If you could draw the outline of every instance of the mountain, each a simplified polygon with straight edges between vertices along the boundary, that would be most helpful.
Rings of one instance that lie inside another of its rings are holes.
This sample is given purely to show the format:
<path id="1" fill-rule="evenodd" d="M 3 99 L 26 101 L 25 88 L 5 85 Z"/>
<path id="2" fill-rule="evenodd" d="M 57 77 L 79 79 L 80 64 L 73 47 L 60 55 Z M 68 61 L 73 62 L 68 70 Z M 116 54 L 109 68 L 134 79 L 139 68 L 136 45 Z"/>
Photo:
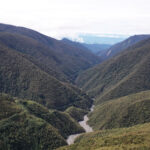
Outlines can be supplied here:
<path id="1" fill-rule="evenodd" d="M 138 125 L 128 128 L 124 128 L 109 130 L 103 130 L 97 131 L 90 133 L 84 134 L 77 138 L 75 142 L 75 144 L 68 146 L 61 147 L 56 150 L 125 150 L 123 149 L 130 150 L 132 149 L 137 150 L 146 150 L 150 149 L 150 123 L 144 123 L 146 124 Z"/>
<path id="2" fill-rule="evenodd" d="M 83 98 L 85 97 L 83 93 L 78 90 L 78 91 L 69 84 L 64 83 L 58 80 L 54 77 L 50 75 L 38 66 L 28 59 L 28 56 L 19 52 L 2 45 L 0 45 L 0 61 L 1 59 L 0 68 L 0 92 L 2 92 L 10 94 L 13 96 L 34 100 L 40 103 L 49 108 L 62 109 L 64 109 L 72 105 L 81 107 L 86 108 L 90 107 L 91 100 L 88 98 Z"/>
<path id="3" fill-rule="evenodd" d="M 5 150 L 13 149 L 18 150 L 22 149 L 23 150 L 36 150 L 38 149 L 43 150 L 47 150 L 54 149 L 56 148 L 67 144 L 65 140 L 66 139 L 68 135 L 77 133 L 84 132 L 83 128 L 81 128 L 77 122 L 67 114 L 56 110 L 50 110 L 43 106 L 33 101 L 27 100 L 18 99 L 5 94 L 0 94 L 0 145 L 0 149 Z"/>
<path id="4" fill-rule="evenodd" d="M 100 56 L 104 54 L 102 53 L 106 53 L 104 52 L 112 46 L 108 44 L 91 44 L 76 42 L 72 41 L 66 38 L 63 38 L 62 41 L 67 44 L 70 44 L 70 46 L 78 47 L 79 48 L 85 50 L 90 53 L 92 53 L 96 55 Z M 100 61 L 99 64 L 101 61 L 102 60 L 104 59 L 102 58 L 100 59 L 98 56 L 98 58 Z"/>
<path id="5" fill-rule="evenodd" d="M 150 76 L 149 78 L 150 71 L 149 67 L 150 63 L 150 39 L 146 39 L 146 40 L 140 42 L 124 51 L 118 55 L 109 60 L 102 63 L 84 72 L 78 77 L 77 81 L 77 85 L 89 93 L 92 96 L 97 98 L 96 103 L 101 103 L 105 101 L 123 96 L 134 93 L 142 91 L 149 90 L 150 88 Z"/>
<path id="6" fill-rule="evenodd" d="M 22 98 L 34 100 L 43 105 L 49 108 L 53 108 L 61 110 L 64 110 L 68 107 L 73 106 L 82 108 L 86 109 L 91 106 L 92 101 L 90 98 L 86 97 L 85 94 L 73 86 L 70 82 L 74 82 L 74 80 L 79 72 L 91 66 L 100 61 L 98 57 L 82 48 L 78 48 L 77 46 L 72 46 L 61 41 L 56 40 L 29 29 L 21 27 L 17 27 L 9 25 L 0 24 L 0 58 L 1 62 L 0 67 L 0 92 L 8 93 L 10 95 Z"/>
<path id="7" fill-rule="evenodd" d="M 125 40 L 112 46 L 102 54 L 100 53 L 99 52 L 99 56 L 101 56 L 101 59 L 105 60 L 110 58 L 116 55 L 126 49 L 143 40 L 150 38 L 150 35 L 135 35 L 133 36 L 132 36 Z"/>
<path id="8" fill-rule="evenodd" d="M 62 80 L 66 79 L 73 82 L 77 76 L 79 72 L 84 70 L 100 62 L 100 61 L 99 57 L 98 57 L 84 49 L 85 48 L 79 48 L 63 42 L 44 35 L 33 30 L 21 27 L 11 26 L 13 25 L 0 24 L 0 42 L 8 47 L 12 49 L 20 52 L 26 54 L 34 59 L 36 59 L 38 65 L 43 65 L 43 67 L 46 71 L 56 75 L 59 79 L 61 79 L 63 74 L 64 78 Z"/>
<path id="9" fill-rule="evenodd" d="M 112 45 L 106 44 L 88 44 L 84 43 L 82 44 L 86 47 L 92 52 L 96 54 L 100 55 L 100 53 L 101 53 L 105 50 L 109 49 L 111 46 Z"/>
<path id="10" fill-rule="evenodd" d="M 82 134 L 75 140 L 75 143 L 69 146 L 66 146 L 58 148 L 57 150 L 76 150 L 74 149 L 83 150 L 88 150 L 86 149 L 93 150 L 102 150 L 107 149 L 105 150 L 126 149 L 150 149 L 149 138 L 150 140 L 150 134 L 149 136 L 150 130 L 150 109 L 149 111 L 150 103 L 150 89 L 149 91 L 145 91 L 130 95 L 116 99 L 110 100 L 109 101 L 95 106 L 95 108 L 93 112 L 89 114 L 89 116 L 90 120 L 88 122 L 96 131 L 90 133 Z"/>
<path id="11" fill-rule="evenodd" d="M 135 44 L 122 51 L 116 55 L 100 64 L 85 71 L 80 74 L 76 81 L 77 85 L 87 92 L 91 97 L 95 98 L 95 103 L 94 111 L 88 115 L 89 119 L 88 124 L 92 126 L 95 132 L 81 135 L 74 144 L 70 146 L 62 147 L 62 149 L 123 149 L 149 149 L 150 145 L 148 143 L 149 135 L 144 133 L 150 133 L 149 125 L 150 119 L 150 113 L 149 109 L 150 103 L 150 76 L 149 78 L 150 70 L 150 38 L 146 38 L 145 40 L 140 40 Z M 86 143 L 90 143 L 89 145 Z"/>

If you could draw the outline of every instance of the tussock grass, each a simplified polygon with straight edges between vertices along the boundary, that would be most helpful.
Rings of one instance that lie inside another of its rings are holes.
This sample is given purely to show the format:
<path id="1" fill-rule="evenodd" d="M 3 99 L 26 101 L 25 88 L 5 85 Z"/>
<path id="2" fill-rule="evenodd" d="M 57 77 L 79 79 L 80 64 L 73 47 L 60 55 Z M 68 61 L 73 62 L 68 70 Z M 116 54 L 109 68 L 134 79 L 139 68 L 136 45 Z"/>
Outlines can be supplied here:
<path id="1" fill-rule="evenodd" d="M 128 128 L 123 128 L 108 130 L 102 130 L 91 133 L 81 135 L 76 141 L 74 145 L 58 148 L 58 150 L 149 150 L 150 148 L 150 124 L 148 123 L 145 124 L 139 125 Z"/>

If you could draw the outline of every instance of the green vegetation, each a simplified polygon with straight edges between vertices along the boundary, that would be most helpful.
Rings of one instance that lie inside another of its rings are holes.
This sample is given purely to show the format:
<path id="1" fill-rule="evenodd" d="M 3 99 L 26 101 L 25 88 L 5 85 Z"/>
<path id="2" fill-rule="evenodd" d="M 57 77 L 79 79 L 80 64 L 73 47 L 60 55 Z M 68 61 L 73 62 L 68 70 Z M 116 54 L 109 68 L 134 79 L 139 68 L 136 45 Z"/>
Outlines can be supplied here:
<path id="1" fill-rule="evenodd" d="M 36 150 L 37 147 L 42 150 L 51 149 L 53 149 L 66 144 L 65 140 L 61 137 L 56 129 L 49 124 L 42 120 L 31 115 L 24 113 L 19 113 L 21 114 L 16 114 L 7 119 L 3 120 L 0 121 L 0 149 L 4 149 L 10 150 L 14 149 L 17 150 L 21 150 L 19 149 L 25 150 L 30 149 L 28 150 L 34 149 Z"/>
<path id="2" fill-rule="evenodd" d="M 88 113 L 88 111 L 75 107 L 72 106 L 68 108 L 64 111 L 67 113 L 73 118 L 78 121 L 79 121 L 83 120 L 83 116 Z"/>
<path id="3" fill-rule="evenodd" d="M 149 150 L 150 148 L 150 123 L 146 123 L 146 124 L 134 126 L 129 128 L 124 128 L 108 130 L 102 130 L 95 132 L 81 135 L 75 142 L 76 143 L 72 145 L 59 148 L 57 149 L 60 150 Z"/>
<path id="4" fill-rule="evenodd" d="M 56 110 L 49 110 L 45 107 L 33 101 L 27 100 L 21 100 L 17 98 L 14 98 L 10 96 L 5 94 L 1 94 L 0 97 L 0 150 L 20 150 L 20 149 L 24 150 L 28 149 L 29 150 L 49 150 L 54 149 L 61 146 L 66 145 L 66 143 L 65 139 L 68 135 L 77 133 L 84 132 L 83 128 L 81 128 L 77 122 L 67 114 Z"/>
<path id="5" fill-rule="evenodd" d="M 20 105 L 16 103 L 14 99 L 9 96 L 2 94 L 1 93 L 0 100 L 0 117 L 1 115 L 0 122 L 0 149 L 3 150 L 11 150 L 13 149 L 18 150 L 22 149 L 23 150 L 29 149 L 30 150 L 38 150 L 36 149 L 44 150 L 53 149 L 63 145 L 67 145 L 64 139 L 59 133 L 57 129 L 53 127 L 53 126 L 42 119 L 36 117 L 36 116 L 32 115 L 25 109 Z"/>
<path id="6" fill-rule="evenodd" d="M 73 82 L 77 76 L 79 72 L 84 70 L 100 62 L 100 58 L 95 55 L 89 52 L 85 47 L 81 46 L 71 45 L 44 35 L 32 30 L 26 28 L 13 26 L 4 24 L 0 24 L 0 43 L 5 45 L 12 49 L 12 50 L 20 52 L 24 54 L 28 55 L 28 59 L 32 59 L 32 62 L 36 63 L 40 68 L 41 66 L 43 70 L 49 73 L 58 79 L 64 82 L 64 78 L 68 80 Z"/>
<path id="7" fill-rule="evenodd" d="M 67 138 L 69 135 L 79 133 L 84 132 L 84 129 L 72 118 L 67 114 L 56 110 L 49 110 L 41 105 L 36 103 L 37 102 L 29 101 L 19 101 L 19 103 L 23 105 L 29 112 L 37 117 L 42 119 L 46 121 L 54 127 L 58 129 L 59 133 L 65 138 Z"/>
<path id="8" fill-rule="evenodd" d="M 79 76 L 77 80 L 77 84 L 90 94 L 91 96 L 96 97 L 96 104 L 98 104 L 108 100 L 135 93 L 142 91 L 149 90 L 150 88 L 150 75 L 149 77 L 150 71 L 150 39 L 141 42 L 131 47 L 117 56 L 107 61 L 106 61 L 99 65 L 84 72 Z"/>
<path id="9" fill-rule="evenodd" d="M 10 95 L 22 98 L 34 100 L 43 105 L 49 108 L 64 110 L 68 107 L 74 105 L 74 106 L 86 109 L 91 106 L 92 99 L 91 101 L 85 94 L 80 95 L 81 92 L 79 92 L 73 88 L 68 84 L 63 83 L 39 68 L 39 67 L 26 58 L 26 55 L 20 53 L 0 44 L 0 54 L 1 52 L 0 59 L 1 60 L 0 67 L 0 92 L 2 92 L 10 94 Z"/>
<path id="10" fill-rule="evenodd" d="M 116 99 L 110 100 L 107 102 L 105 102 L 96 106 L 94 110 L 89 116 L 90 120 L 89 119 L 89 123 L 95 130 L 102 129 L 107 129 L 123 127 L 127 127 L 148 122 L 150 122 L 150 91 L 145 91 L 143 92 L 142 92 L 130 95 Z"/>
<path id="11" fill-rule="evenodd" d="M 139 150 L 150 149 L 150 123 L 150 91 L 150 57 L 150 39 L 140 40 L 150 37 L 144 35 L 132 37 L 121 43 L 111 48 L 109 57 L 115 55 L 121 51 L 124 51 L 116 56 L 84 72 L 84 70 L 100 62 L 99 58 L 88 51 L 85 47 L 78 43 L 64 40 L 60 41 L 51 38 L 29 29 L 1 24 L 0 25 L 0 93 L 8 93 L 6 94 L 0 94 L 0 150 L 46 150 L 55 149 L 61 146 L 65 146 L 60 149 L 70 150 L 119 149 L 130 149 Z M 93 102 L 90 97 L 96 98 L 95 103 L 95 108 L 93 112 L 89 114 L 89 124 L 97 131 L 89 134 L 83 134 L 77 139 L 75 144 L 67 147 L 65 139 L 70 135 L 84 132 L 84 129 L 76 122 L 83 119 L 83 116 L 87 113 Z M 88 95 L 74 85 L 75 79 L 78 86 L 88 93 Z M 107 130 L 100 131 L 100 129 L 113 129 Z M 129 128 L 121 128 L 123 127 L 131 127 Z M 81 73 L 79 77 L 76 77 Z M 125 50 L 128 46 L 129 48 Z"/>

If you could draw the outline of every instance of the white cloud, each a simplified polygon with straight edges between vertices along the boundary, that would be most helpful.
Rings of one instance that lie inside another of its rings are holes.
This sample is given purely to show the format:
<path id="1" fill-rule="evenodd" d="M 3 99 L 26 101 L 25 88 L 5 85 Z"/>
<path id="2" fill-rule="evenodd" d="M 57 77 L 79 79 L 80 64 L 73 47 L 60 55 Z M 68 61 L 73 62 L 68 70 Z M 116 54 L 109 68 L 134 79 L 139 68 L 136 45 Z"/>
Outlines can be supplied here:
<path id="1" fill-rule="evenodd" d="M 86 33 L 109 34 L 135 34 L 150 33 L 150 1 L 148 0 L 87 0 L 11 0 L 0 0 L 1 3 L 0 8 L 0 22 L 5 23 L 28 27 L 39 31 L 50 36 L 58 38 L 65 36 L 67 37 L 78 38 L 79 33 Z M 78 39 L 81 41 L 83 39 Z"/>

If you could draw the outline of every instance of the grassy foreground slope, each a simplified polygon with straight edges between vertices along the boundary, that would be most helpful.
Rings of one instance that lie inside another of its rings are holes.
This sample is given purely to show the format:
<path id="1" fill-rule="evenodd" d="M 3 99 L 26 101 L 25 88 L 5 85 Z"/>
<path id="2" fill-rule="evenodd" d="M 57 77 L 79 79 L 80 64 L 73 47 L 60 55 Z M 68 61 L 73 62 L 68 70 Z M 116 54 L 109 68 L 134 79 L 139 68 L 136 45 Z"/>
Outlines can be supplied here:
<path id="1" fill-rule="evenodd" d="M 21 150 L 19 149 L 26 150 L 51 150 L 66 144 L 65 138 L 69 135 L 72 134 L 84 132 L 84 131 L 75 120 L 68 115 L 64 113 L 54 110 L 49 110 L 45 107 L 33 101 L 20 100 L 15 98 L 13 98 L 5 94 L 1 94 L 0 97 L 0 150 Z"/>
<path id="2" fill-rule="evenodd" d="M 117 99 L 110 100 L 101 104 L 97 105 L 96 106 L 94 110 L 89 116 L 90 120 L 89 119 L 89 123 L 95 130 L 102 129 L 110 129 L 114 128 L 127 127 L 148 122 L 150 122 L 150 91 L 144 91 L 138 93 L 122 97 L 121 97 Z"/>
<path id="3" fill-rule="evenodd" d="M 147 39 L 147 40 L 140 42 L 123 52 L 119 55 L 107 61 L 106 61 L 99 65 L 84 72 L 79 76 L 77 80 L 77 84 L 90 94 L 92 96 L 97 98 L 97 103 L 101 103 L 101 102 L 119 97 L 142 91 L 150 89 L 150 75 L 149 77 L 150 71 L 150 39 Z"/>
<path id="4" fill-rule="evenodd" d="M 59 150 L 149 150 L 150 148 L 150 123 L 145 123 L 147 124 L 138 125 L 128 128 L 124 128 L 108 130 L 103 130 L 91 133 L 81 135 L 76 141 L 75 144 L 71 145 L 72 146 L 67 146 L 56 149 Z"/>

